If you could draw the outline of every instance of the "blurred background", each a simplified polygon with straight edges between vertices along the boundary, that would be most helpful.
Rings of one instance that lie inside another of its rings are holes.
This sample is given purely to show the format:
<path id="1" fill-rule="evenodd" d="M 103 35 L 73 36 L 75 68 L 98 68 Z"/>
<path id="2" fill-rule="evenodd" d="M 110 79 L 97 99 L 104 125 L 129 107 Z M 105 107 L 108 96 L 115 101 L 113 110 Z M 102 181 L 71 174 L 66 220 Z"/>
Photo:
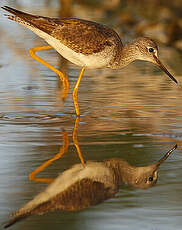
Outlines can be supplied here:
<path id="1" fill-rule="evenodd" d="M 79 102 L 81 114 L 78 131 L 78 140 L 85 159 L 99 161 L 116 157 L 122 158 L 134 165 L 147 165 L 155 162 L 169 149 L 177 142 L 178 148 L 160 168 L 158 183 L 154 187 L 147 190 L 137 190 L 126 186 L 120 190 L 116 197 L 102 204 L 88 209 L 81 212 L 67 213 L 56 212 L 30 218 L 12 227 L 12 229 L 23 229 L 30 230 L 51 229 L 99 229 L 126 230 L 136 229 L 145 230 L 173 230 L 181 229 L 182 222 L 181 218 L 182 196 L 181 190 L 182 182 L 182 157 L 181 153 L 182 145 L 182 90 L 181 85 L 182 67 L 182 7 L 181 0 L 82 0 L 16 0 L 2 0 L 0 6 L 7 5 L 29 13 L 51 17 L 73 17 L 96 21 L 113 28 L 121 37 L 124 44 L 140 36 L 149 36 L 159 44 L 160 58 L 179 82 L 177 86 L 159 69 L 151 63 L 137 61 L 118 71 L 107 69 L 86 70 L 79 89 Z M 38 63 L 29 56 L 28 51 L 32 47 L 46 45 L 44 41 L 27 29 L 9 20 L 3 14 L 7 12 L 0 10 L 0 17 L 0 119 L 0 223 L 8 220 L 8 214 L 17 209 L 45 188 L 47 184 L 29 180 L 29 174 L 39 166 L 59 152 L 63 142 L 63 130 L 68 134 L 70 142 L 68 152 L 60 159 L 53 162 L 50 166 L 40 173 L 39 177 L 53 178 L 79 161 L 72 139 L 72 134 L 75 122 L 75 112 L 72 97 L 72 91 L 79 74 L 80 68 L 61 58 L 55 50 L 43 51 L 39 53 L 46 61 L 68 74 L 70 85 L 69 94 L 65 101 L 61 100 L 62 86 L 55 73 Z"/>

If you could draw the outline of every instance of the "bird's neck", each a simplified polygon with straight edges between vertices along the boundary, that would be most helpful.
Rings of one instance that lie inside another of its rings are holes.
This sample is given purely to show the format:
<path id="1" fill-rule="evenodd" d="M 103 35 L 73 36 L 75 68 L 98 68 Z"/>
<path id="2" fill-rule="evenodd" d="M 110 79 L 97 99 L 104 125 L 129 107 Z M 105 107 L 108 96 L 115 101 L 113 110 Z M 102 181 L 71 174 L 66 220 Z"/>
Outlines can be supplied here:
<path id="1" fill-rule="evenodd" d="M 138 51 L 135 42 L 136 44 L 136 40 L 132 41 L 132 42 L 120 47 L 120 48 L 117 53 L 115 57 L 115 59 L 112 64 L 111 68 L 116 69 L 122 68 L 122 67 L 126 66 L 132 62 L 137 59 L 138 55 Z"/>
<path id="2" fill-rule="evenodd" d="M 137 167 L 132 166 L 127 163 L 127 162 L 120 159 L 113 159 L 105 161 L 105 164 L 114 171 L 115 176 L 117 181 L 118 181 L 118 185 L 126 184 L 133 185 L 135 183 Z"/>

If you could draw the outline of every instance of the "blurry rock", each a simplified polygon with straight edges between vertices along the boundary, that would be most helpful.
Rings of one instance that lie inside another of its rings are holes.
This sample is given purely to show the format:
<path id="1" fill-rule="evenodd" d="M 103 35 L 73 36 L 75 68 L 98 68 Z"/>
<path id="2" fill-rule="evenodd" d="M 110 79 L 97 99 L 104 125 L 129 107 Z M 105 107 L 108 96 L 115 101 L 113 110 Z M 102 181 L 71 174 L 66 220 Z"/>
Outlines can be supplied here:
<path id="1" fill-rule="evenodd" d="M 124 12 L 120 15 L 119 20 L 121 25 L 126 25 L 131 26 L 135 24 L 136 22 L 136 21 L 132 15 L 131 16 L 131 12 Z"/>
<path id="2" fill-rule="evenodd" d="M 145 36 L 150 37 L 165 44 L 167 44 L 169 40 L 168 37 L 166 30 L 166 28 L 165 24 L 161 23 L 151 24 L 147 24 L 147 22 L 143 23 L 139 23 L 141 24 L 137 25 L 136 30 L 141 35 Z"/>
<path id="3" fill-rule="evenodd" d="M 168 25 L 166 25 L 166 27 L 168 35 L 169 43 L 171 44 L 175 42 L 177 40 L 181 39 L 182 37 L 182 29 L 181 29 L 177 18 L 173 18 L 175 19 L 172 19 Z"/>
<path id="4" fill-rule="evenodd" d="M 105 0 L 103 6 L 104 4 L 104 8 L 108 10 L 112 10 L 116 8 L 116 6 L 117 8 L 120 3 L 120 0 Z"/>
<path id="5" fill-rule="evenodd" d="M 178 24 L 181 30 L 182 30 L 182 18 L 178 19 Z"/>
<path id="6" fill-rule="evenodd" d="M 71 17 L 72 15 L 72 0 L 60 0 L 60 5 L 59 14 L 60 18 Z"/>
<path id="7" fill-rule="evenodd" d="M 134 30 L 135 28 L 135 30 L 138 35 L 139 36 L 143 35 L 143 34 L 145 30 L 145 28 L 148 28 L 149 24 L 152 24 L 147 20 L 145 19 L 136 24 Z"/>
<path id="8" fill-rule="evenodd" d="M 174 43 L 175 48 L 182 50 L 182 39 L 178 40 Z"/>
<path id="9" fill-rule="evenodd" d="M 163 7 L 165 8 L 161 8 L 160 10 L 159 19 L 162 21 L 167 21 L 171 20 L 174 16 L 172 10 L 169 8 Z"/>
<path id="10" fill-rule="evenodd" d="M 162 43 L 166 44 L 173 45 L 174 42 L 181 39 L 182 37 L 182 19 L 178 18 L 174 11 L 173 12 L 170 8 L 164 7 L 159 7 L 161 8 L 157 8 L 157 11 L 153 13 L 152 17 L 148 17 L 146 20 L 146 18 L 138 23 L 135 28 L 136 33 L 140 36 L 145 36 L 150 37 Z"/>

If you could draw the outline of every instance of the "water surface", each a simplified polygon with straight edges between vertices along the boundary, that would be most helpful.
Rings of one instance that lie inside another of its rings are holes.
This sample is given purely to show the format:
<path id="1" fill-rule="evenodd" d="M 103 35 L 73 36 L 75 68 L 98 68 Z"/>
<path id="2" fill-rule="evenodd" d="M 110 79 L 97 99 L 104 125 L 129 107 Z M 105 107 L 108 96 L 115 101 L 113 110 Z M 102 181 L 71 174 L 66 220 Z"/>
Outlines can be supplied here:
<path id="1" fill-rule="evenodd" d="M 156 161 L 170 148 L 177 142 L 179 148 L 161 167 L 159 171 L 159 179 L 156 186 L 147 190 L 138 190 L 126 187 L 120 190 L 116 197 L 96 206 L 80 212 L 58 212 L 32 217 L 13 226 L 12 229 L 63 229 L 121 229 L 125 230 L 134 229 L 146 230 L 181 229 L 182 222 L 181 218 L 182 196 L 181 190 L 182 182 L 182 166 L 181 145 L 182 138 L 181 69 L 182 55 L 171 47 L 160 47 L 161 58 L 167 65 L 178 81 L 179 85 L 176 85 L 156 67 L 149 63 L 141 62 L 132 63 L 127 67 L 119 71 L 107 70 L 87 70 L 84 76 L 79 89 L 79 103 L 82 116 L 79 123 L 78 138 L 82 152 L 86 160 L 100 161 L 114 157 L 120 157 L 135 165 L 146 165 Z M 1 157 L 0 164 L 0 221 L 3 222 L 8 219 L 8 214 L 18 208 L 45 188 L 48 184 L 30 181 L 27 176 L 40 165 L 58 153 L 63 141 L 62 130 L 66 131 L 70 141 L 68 152 L 60 159 L 54 162 L 39 175 L 40 177 L 53 178 L 79 161 L 72 139 L 72 133 L 74 128 L 75 116 L 74 106 L 72 100 L 72 93 L 80 68 L 68 63 L 68 72 L 70 84 L 69 94 L 64 103 L 61 99 L 61 88 L 56 75 L 45 67 L 33 60 L 28 54 L 28 49 L 45 43 L 29 31 L 3 17 L 1 13 L 0 73 L 1 78 L 0 91 L 0 153 Z M 60 60 L 55 51 L 48 51 L 39 54 L 60 69 Z"/>

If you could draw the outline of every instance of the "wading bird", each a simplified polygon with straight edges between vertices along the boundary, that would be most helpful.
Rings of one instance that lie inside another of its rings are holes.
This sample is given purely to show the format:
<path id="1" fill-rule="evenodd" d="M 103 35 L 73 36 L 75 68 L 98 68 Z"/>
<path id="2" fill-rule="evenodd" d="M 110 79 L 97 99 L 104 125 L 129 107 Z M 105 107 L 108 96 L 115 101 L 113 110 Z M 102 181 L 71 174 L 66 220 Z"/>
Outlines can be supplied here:
<path id="1" fill-rule="evenodd" d="M 113 69 L 119 69 L 138 59 L 151 62 L 159 66 L 176 84 L 177 81 L 168 71 L 158 58 L 158 48 L 156 44 L 152 39 L 144 37 L 138 38 L 127 45 L 123 45 L 119 35 L 113 30 L 107 26 L 96 23 L 96 22 L 73 18 L 66 18 L 62 19 L 31 15 L 4 5 L 3 9 L 13 14 L 8 16 L 9 19 L 15 21 L 31 30 L 46 41 L 51 46 L 38 47 L 30 49 L 30 55 L 37 60 L 58 74 L 62 80 L 64 89 L 68 89 L 69 84 L 66 76 L 49 64 L 35 54 L 36 51 L 44 50 L 53 48 L 65 58 L 76 65 L 81 66 L 81 70 L 77 82 L 73 91 L 73 99 L 77 116 L 81 115 L 80 114 L 77 95 L 78 95 L 78 89 L 83 75 L 86 68 L 102 68 L 107 67 Z"/>

